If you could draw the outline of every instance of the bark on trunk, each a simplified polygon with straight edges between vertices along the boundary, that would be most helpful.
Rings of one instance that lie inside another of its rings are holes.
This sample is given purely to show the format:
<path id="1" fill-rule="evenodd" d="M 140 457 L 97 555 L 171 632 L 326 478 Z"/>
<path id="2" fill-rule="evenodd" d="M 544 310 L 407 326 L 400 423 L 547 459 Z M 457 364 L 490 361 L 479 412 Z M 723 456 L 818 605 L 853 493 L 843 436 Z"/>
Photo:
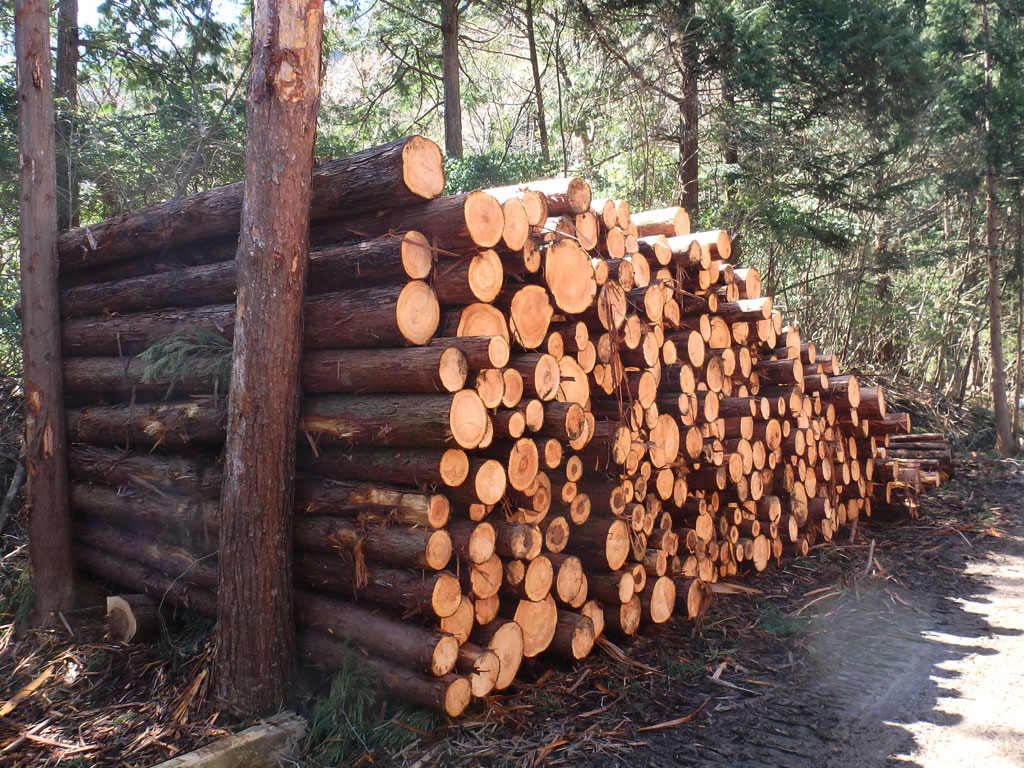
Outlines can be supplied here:
<path id="1" fill-rule="evenodd" d="M 20 166 L 20 216 L 19 220 L 22 312 L 23 381 L 26 429 L 25 463 L 28 479 L 26 494 L 30 562 L 35 598 L 33 623 L 46 623 L 54 613 L 72 607 L 73 572 L 68 501 L 67 462 L 64 431 L 60 426 L 64 420 L 58 289 L 56 183 L 53 98 L 50 57 L 49 4 L 35 0 L 15 0 L 15 43 L 18 73 L 19 162 Z"/>
<path id="2" fill-rule="evenodd" d="M 533 0 L 525 0 L 525 22 L 532 73 L 537 112 L 538 128 L 542 158 L 546 166 L 550 162 L 550 155 L 546 121 L 544 108 L 542 87 L 535 35 Z"/>
<path id="3" fill-rule="evenodd" d="M 994 168 L 989 167 L 986 174 L 986 241 L 988 276 L 988 298 L 991 359 L 991 387 L 996 427 L 996 451 L 1002 455 L 1010 455 L 1016 451 L 1007 398 L 1006 376 L 1002 344 L 1002 311 L 1001 302 L 999 238 L 996 211 L 997 180 Z"/>
<path id="4" fill-rule="evenodd" d="M 79 185 L 74 160 L 74 132 L 78 98 L 77 91 L 77 78 L 79 55 L 78 0 L 59 0 L 57 10 L 57 37 L 55 87 L 54 96 L 58 100 L 57 117 L 57 153 L 56 157 L 58 225 L 60 231 L 78 226 Z"/>
<path id="5" fill-rule="evenodd" d="M 442 51 L 442 76 L 444 100 L 444 121 L 446 154 L 451 157 L 462 159 L 463 153 L 462 120 L 460 91 L 459 26 L 461 11 L 458 0 L 441 0 Z"/>
<path id="6" fill-rule="evenodd" d="M 299 363 L 302 347 L 302 311 L 307 268 L 313 154 L 318 106 L 323 6 L 319 0 L 302 4 L 294 0 L 263 0 L 254 6 L 252 75 L 248 94 L 246 167 L 237 268 L 239 281 L 221 508 L 218 605 L 217 693 L 233 711 L 250 714 L 268 714 L 291 702 L 295 645 L 291 582 L 292 531 L 295 436 L 299 407 Z"/>
<path id="7" fill-rule="evenodd" d="M 696 3 L 692 0 L 686 0 L 682 7 L 683 23 L 686 28 L 686 35 L 682 44 L 683 64 L 685 68 L 683 83 L 683 102 L 680 106 L 679 129 L 679 138 L 678 179 L 680 204 L 688 213 L 693 224 L 699 220 L 698 187 L 698 133 L 699 107 L 696 44 L 692 27 Z"/>

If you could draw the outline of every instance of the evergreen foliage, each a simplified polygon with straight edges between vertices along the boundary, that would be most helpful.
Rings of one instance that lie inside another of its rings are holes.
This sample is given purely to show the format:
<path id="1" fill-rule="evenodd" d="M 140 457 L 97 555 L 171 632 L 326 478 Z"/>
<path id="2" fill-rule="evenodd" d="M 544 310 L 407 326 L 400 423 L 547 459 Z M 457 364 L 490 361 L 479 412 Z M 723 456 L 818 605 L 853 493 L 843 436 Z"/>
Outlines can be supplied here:
<path id="1" fill-rule="evenodd" d="M 986 296 L 985 172 L 994 169 L 1006 367 L 1013 399 L 1024 280 L 1024 60 L 1024 3 L 1020 0 L 775 0 L 532 0 L 529 17 L 525 0 L 476 0 L 460 14 L 460 56 L 465 158 L 447 161 L 448 192 L 574 173 L 594 182 L 596 196 L 625 197 L 637 208 L 671 204 L 680 198 L 681 111 L 689 74 L 697 76 L 700 225 L 741 233 L 741 260 L 761 269 L 766 290 L 799 319 L 805 331 L 847 361 L 938 386 L 951 399 L 987 398 L 990 364 Z M 241 177 L 250 21 L 243 3 L 212 4 L 207 0 L 108 0 L 100 6 L 98 24 L 82 28 L 78 118 L 72 140 L 83 224 Z M 440 0 L 425 3 L 344 1 L 328 5 L 318 158 L 336 157 L 416 131 L 443 145 Z M 11 8 L 3 5 L 0 16 L 0 350 L 8 373 L 17 372 L 17 160 Z M 538 112 L 528 35 L 533 32 L 544 114 Z M 541 119 L 548 137 L 550 161 L 542 160 Z M 985 53 L 992 64 L 989 91 L 985 85 Z"/>

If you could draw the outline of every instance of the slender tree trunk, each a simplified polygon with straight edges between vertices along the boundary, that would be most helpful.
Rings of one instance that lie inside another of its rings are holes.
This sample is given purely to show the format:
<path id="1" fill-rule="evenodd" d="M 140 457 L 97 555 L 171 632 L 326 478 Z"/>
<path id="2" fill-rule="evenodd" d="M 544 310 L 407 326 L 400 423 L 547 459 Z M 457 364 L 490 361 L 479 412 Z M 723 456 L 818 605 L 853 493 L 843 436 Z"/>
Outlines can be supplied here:
<path id="1" fill-rule="evenodd" d="M 555 68 L 558 103 L 558 119 L 562 150 L 562 176 L 568 176 L 568 148 L 566 136 L 563 94 L 562 89 L 562 78 L 563 74 L 562 63 L 562 54 L 560 41 L 562 26 L 556 9 L 552 17 L 555 37 Z"/>
<path id="2" fill-rule="evenodd" d="M 968 387 L 972 373 L 972 368 L 976 366 L 976 362 L 979 355 L 979 333 L 978 324 L 976 319 L 972 319 L 970 326 L 970 339 L 968 349 L 968 355 L 959 378 L 954 380 L 955 382 L 953 389 L 956 393 L 957 401 L 958 405 L 962 405 L 965 400 Z"/>
<path id="3" fill-rule="evenodd" d="M 680 204 L 689 213 L 691 222 L 696 223 L 699 217 L 698 192 L 698 132 L 699 110 L 697 67 L 697 48 L 691 27 L 696 11 L 696 4 L 694 0 L 685 0 L 683 7 L 684 38 L 682 43 L 685 71 L 683 83 L 683 102 L 680 106 L 678 176 L 679 196 Z"/>
<path id="4" fill-rule="evenodd" d="M 446 154 L 450 157 L 463 158 L 463 141 L 460 84 L 459 43 L 459 19 L 460 15 L 459 0 L 441 0 L 442 54 L 442 77 L 444 97 L 444 121 Z"/>
<path id="5" fill-rule="evenodd" d="M 318 0 L 257 0 L 253 15 L 252 70 L 248 94 L 245 184 L 237 262 L 238 282 L 232 371 L 224 468 L 219 560 L 217 691 L 231 709 L 244 714 L 267 714 L 290 702 L 295 658 L 291 552 L 295 440 L 299 405 L 298 381 L 302 336 L 302 306 L 307 266 L 312 163 L 318 105 L 323 4 Z"/>
<path id="6" fill-rule="evenodd" d="M 1019 274 L 1018 279 L 1017 313 L 1016 344 L 1015 389 L 1013 400 L 1012 427 L 1013 444 L 1017 446 L 1019 408 L 1021 396 L 1022 350 L 1022 335 L 1024 335 L 1024 274 Z"/>
<path id="7" fill-rule="evenodd" d="M 63 401 L 58 283 L 56 185 L 53 97 L 50 58 L 49 3 L 42 0 L 15 0 L 15 21 L 19 126 L 21 279 L 23 367 L 26 431 L 25 464 L 28 477 L 27 494 L 30 567 L 35 595 L 33 623 L 46 623 L 55 612 L 71 608 L 73 597 L 73 577 Z"/>
<path id="8" fill-rule="evenodd" d="M 989 47 L 989 31 L 987 4 L 982 5 L 982 17 L 984 49 L 984 88 L 986 172 L 986 211 L 985 215 L 988 276 L 988 304 L 990 320 L 991 383 L 996 429 L 996 451 L 1002 455 L 1009 455 L 1015 451 L 1007 399 L 1006 374 L 1003 355 L 999 239 L 995 207 L 997 203 L 998 183 L 997 174 L 991 156 L 991 149 L 995 140 L 992 133 L 990 112 L 992 108 L 990 101 L 992 78 L 992 68 Z"/>
<path id="9" fill-rule="evenodd" d="M 1022 345 L 1024 345 L 1024 206 L 1022 208 L 1021 185 L 1018 180 L 1017 187 L 1017 208 L 1015 265 L 1018 279 L 1016 350 L 1015 387 L 1013 402 L 1012 430 L 1015 446 L 1017 446 L 1018 428 L 1018 422 L 1021 394 L 1022 354 Z"/>
<path id="10" fill-rule="evenodd" d="M 538 125 L 542 157 L 546 165 L 550 161 L 549 142 L 544 108 L 542 87 L 535 35 L 535 28 L 533 6 L 533 0 L 526 0 L 525 11 L 526 16 L 525 20 L 534 85 L 534 91 L 537 109 Z"/>
<path id="11" fill-rule="evenodd" d="M 58 228 L 64 230 L 79 226 L 79 186 L 73 154 L 75 123 L 78 102 L 77 79 L 79 55 L 78 0 L 59 0 L 57 11 L 57 33 L 55 97 L 60 100 L 57 123 L 57 182 Z"/>

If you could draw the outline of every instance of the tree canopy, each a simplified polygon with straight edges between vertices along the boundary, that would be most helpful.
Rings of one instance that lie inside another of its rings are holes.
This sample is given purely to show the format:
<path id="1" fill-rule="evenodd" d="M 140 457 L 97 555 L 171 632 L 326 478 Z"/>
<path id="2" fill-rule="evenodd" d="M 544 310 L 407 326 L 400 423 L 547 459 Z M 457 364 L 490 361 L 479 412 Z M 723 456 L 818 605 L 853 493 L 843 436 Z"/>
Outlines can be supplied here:
<path id="1" fill-rule="evenodd" d="M 760 268 L 766 286 L 811 335 L 855 363 L 900 374 L 956 400 L 985 393 L 992 374 L 986 259 L 997 258 L 998 304 L 1006 318 L 1004 364 L 1012 392 L 1018 387 L 1023 287 L 1021 172 L 1024 123 L 1024 3 L 1017 0 L 776 0 L 461 0 L 345 0 L 328 6 L 317 156 L 328 159 L 417 131 L 444 145 L 452 129 L 451 77 L 457 77 L 463 156 L 447 160 L 449 191 L 559 174 L 581 174 L 594 184 L 596 196 L 623 197 L 644 208 L 686 200 L 702 227 L 723 226 L 740 235 L 743 262 Z M 82 223 L 241 178 L 250 29 L 247 9 L 205 0 L 108 0 L 99 7 L 99 23 L 80 29 L 76 115 L 64 185 L 75 185 Z M 14 251 L 17 165 L 11 10 L 0 9 L 0 238 L 5 242 L 0 324 L 12 352 L 16 337 Z"/>

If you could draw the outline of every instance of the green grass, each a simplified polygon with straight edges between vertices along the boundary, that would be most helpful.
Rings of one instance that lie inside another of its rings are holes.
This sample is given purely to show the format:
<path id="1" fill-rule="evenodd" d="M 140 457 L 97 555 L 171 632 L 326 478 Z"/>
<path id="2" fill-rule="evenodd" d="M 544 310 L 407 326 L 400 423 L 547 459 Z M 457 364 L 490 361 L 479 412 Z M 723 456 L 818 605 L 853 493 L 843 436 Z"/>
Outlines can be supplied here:
<path id="1" fill-rule="evenodd" d="M 767 605 L 757 622 L 757 627 L 762 631 L 780 638 L 789 637 L 803 632 L 810 624 L 812 619 L 808 617 L 791 617 L 782 613 L 773 605 Z"/>
<path id="2" fill-rule="evenodd" d="M 24 571 L 16 571 L 0 572 L 0 616 L 4 621 L 11 620 L 16 624 L 20 624 L 27 620 L 34 606 L 34 593 L 32 588 L 31 577 L 26 562 Z"/>
<path id="3" fill-rule="evenodd" d="M 351 759 L 362 754 L 371 754 L 378 749 L 395 749 L 420 737 L 420 733 L 428 733 L 440 726 L 441 718 L 429 710 L 414 708 L 387 716 L 387 704 L 381 697 L 376 673 L 361 661 L 357 653 L 349 649 L 344 655 L 342 665 L 333 679 L 329 694 L 314 705 L 309 717 L 310 725 L 305 744 L 305 753 L 320 765 L 334 765 Z"/>
<path id="4" fill-rule="evenodd" d="M 663 656 L 661 660 L 661 668 L 672 677 L 686 679 L 702 674 L 711 670 L 723 661 L 733 657 L 739 649 L 733 648 L 725 648 L 711 647 L 687 660 Z"/>

